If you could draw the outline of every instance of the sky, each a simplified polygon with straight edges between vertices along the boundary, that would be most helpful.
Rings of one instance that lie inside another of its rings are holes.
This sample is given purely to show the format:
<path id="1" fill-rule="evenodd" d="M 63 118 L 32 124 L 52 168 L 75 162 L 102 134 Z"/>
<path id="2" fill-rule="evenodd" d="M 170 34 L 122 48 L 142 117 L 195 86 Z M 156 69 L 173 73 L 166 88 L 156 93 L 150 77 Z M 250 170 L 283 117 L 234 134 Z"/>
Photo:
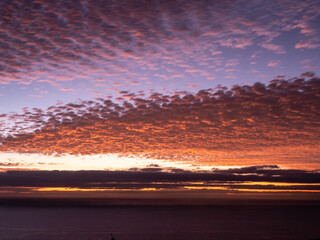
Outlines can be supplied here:
<path id="1" fill-rule="evenodd" d="M 252 198 L 320 199 L 320 76 L 320 1 L 278 0 L 171 1 L 167 0 L 142 1 L 80 0 L 49 1 L 43 0 L 12 0 L 0 2 L 0 197 L 48 196 L 53 197 L 155 197 Z"/>

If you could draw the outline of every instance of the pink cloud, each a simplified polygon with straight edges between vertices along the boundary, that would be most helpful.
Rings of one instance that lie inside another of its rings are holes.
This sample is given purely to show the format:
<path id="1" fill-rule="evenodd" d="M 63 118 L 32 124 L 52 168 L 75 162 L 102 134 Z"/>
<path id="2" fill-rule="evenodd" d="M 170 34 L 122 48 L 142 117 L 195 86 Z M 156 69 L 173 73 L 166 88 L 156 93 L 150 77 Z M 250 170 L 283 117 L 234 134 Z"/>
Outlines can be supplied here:
<path id="1" fill-rule="evenodd" d="M 38 80 L 38 82 L 43 82 L 48 83 L 53 86 L 59 86 L 61 85 L 52 80 L 45 79 L 43 80 Z"/>
<path id="2" fill-rule="evenodd" d="M 221 45 L 221 46 L 233 48 L 241 48 L 243 49 L 247 47 L 252 45 L 253 44 L 252 39 L 248 38 L 244 38 L 238 37 L 240 38 L 231 38 L 223 40 L 216 41 Z"/>
<path id="3" fill-rule="evenodd" d="M 303 68 L 313 70 L 311 69 L 315 69 L 318 68 L 314 65 L 307 65 L 303 66 Z"/>
<path id="4" fill-rule="evenodd" d="M 61 91 L 73 91 L 75 89 L 69 88 L 60 88 Z"/>
<path id="5" fill-rule="evenodd" d="M 170 77 L 175 78 L 181 78 L 185 76 L 182 74 L 175 74 L 177 75 L 173 75 Z"/>
<path id="6" fill-rule="evenodd" d="M 266 49 L 274 52 L 278 54 L 285 54 L 286 52 L 282 46 L 269 42 L 264 42 L 260 44 L 260 46 Z"/>
<path id="7" fill-rule="evenodd" d="M 295 48 L 298 49 L 303 48 L 312 49 L 319 48 L 320 46 L 320 42 L 313 40 L 303 40 L 305 41 L 301 41 L 295 45 Z"/>
<path id="8" fill-rule="evenodd" d="M 281 60 L 272 60 L 268 62 L 268 66 L 270 67 L 274 67 L 279 65 L 280 61 Z"/>
<path id="9" fill-rule="evenodd" d="M 258 75 L 258 77 L 265 78 L 269 77 L 269 76 L 265 74 L 260 74 L 262 75 Z"/>
<path id="10" fill-rule="evenodd" d="M 228 62 L 224 65 L 227 67 L 231 66 L 235 66 L 239 64 L 239 60 L 237 59 L 232 59 L 228 60 Z"/>

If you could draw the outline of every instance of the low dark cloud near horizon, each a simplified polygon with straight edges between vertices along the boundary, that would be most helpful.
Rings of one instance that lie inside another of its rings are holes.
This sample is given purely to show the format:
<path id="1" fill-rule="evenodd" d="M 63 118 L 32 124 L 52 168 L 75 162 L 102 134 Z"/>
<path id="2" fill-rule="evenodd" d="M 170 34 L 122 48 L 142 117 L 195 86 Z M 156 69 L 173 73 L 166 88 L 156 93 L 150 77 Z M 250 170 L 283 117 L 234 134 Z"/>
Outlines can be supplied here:
<path id="1" fill-rule="evenodd" d="M 0 172 L 0 187 L 2 191 L 14 190 L 14 188 L 22 188 L 18 191 L 23 191 L 23 188 L 37 188 L 61 188 L 98 189 L 129 190 L 153 189 L 164 190 L 185 190 L 199 187 L 203 190 L 221 186 L 227 188 L 224 190 L 245 189 L 261 189 L 270 190 L 274 189 L 283 190 L 320 190 L 320 173 L 317 171 L 311 171 L 288 169 L 282 169 L 277 166 L 270 165 L 264 166 L 253 166 L 241 168 L 235 168 L 223 170 L 219 169 L 213 169 L 212 171 L 200 172 L 179 171 L 163 169 L 156 171 L 141 169 L 137 169 L 126 171 L 14 171 Z M 240 185 L 249 181 L 252 185 Z M 287 183 L 293 185 L 279 185 L 279 183 Z"/>

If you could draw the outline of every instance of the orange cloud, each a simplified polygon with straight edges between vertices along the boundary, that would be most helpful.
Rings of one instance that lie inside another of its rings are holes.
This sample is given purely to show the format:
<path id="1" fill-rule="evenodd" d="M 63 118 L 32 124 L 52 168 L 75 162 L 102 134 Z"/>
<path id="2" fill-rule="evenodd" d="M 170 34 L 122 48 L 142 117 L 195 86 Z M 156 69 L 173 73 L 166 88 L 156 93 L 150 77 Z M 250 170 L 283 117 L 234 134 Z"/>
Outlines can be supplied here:
<path id="1" fill-rule="evenodd" d="M 2 137 L 0 151 L 29 152 L 41 152 L 47 154 L 62 154 L 67 153 L 84 155 L 113 153 L 141 155 L 154 158 L 175 159 L 190 159 L 208 164 L 235 165 L 261 163 L 293 164 L 300 167 L 304 164 L 310 168 L 318 166 L 318 160 L 320 153 L 317 149 L 320 138 L 320 93 L 320 78 L 313 77 L 308 80 L 298 78 L 290 81 L 282 80 L 272 80 L 268 86 L 257 82 L 251 86 L 235 86 L 229 90 L 211 90 L 202 90 L 195 94 L 180 92 L 174 95 L 153 94 L 150 98 L 141 98 L 127 92 L 120 93 L 129 96 L 129 101 L 122 104 L 115 103 L 109 100 L 99 99 L 95 101 L 84 101 L 79 104 L 68 104 L 64 106 L 54 106 L 45 111 L 26 112 L 22 115 L 11 115 L 10 119 L 15 119 L 23 126 L 8 127 L 5 131 L 12 132 L 12 136 Z"/>

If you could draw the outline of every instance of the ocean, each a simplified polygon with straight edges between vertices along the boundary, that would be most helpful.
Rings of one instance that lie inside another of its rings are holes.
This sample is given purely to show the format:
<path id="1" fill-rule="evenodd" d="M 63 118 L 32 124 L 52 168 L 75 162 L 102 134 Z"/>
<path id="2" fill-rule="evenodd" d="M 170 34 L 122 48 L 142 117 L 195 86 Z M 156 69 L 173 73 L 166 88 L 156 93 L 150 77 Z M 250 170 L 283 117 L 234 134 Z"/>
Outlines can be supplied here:
<path id="1" fill-rule="evenodd" d="M 284 240 L 303 240 L 320 238 L 320 206 L 177 206 L 155 206 L 141 207 L 133 206 L 127 207 L 120 206 L 116 207 L 0 207 L 0 240 L 35 240 L 39 239 L 50 240 L 104 240 L 111 239 L 111 233 L 116 240 L 215 240 L 257 240 L 261 239 Z"/>

